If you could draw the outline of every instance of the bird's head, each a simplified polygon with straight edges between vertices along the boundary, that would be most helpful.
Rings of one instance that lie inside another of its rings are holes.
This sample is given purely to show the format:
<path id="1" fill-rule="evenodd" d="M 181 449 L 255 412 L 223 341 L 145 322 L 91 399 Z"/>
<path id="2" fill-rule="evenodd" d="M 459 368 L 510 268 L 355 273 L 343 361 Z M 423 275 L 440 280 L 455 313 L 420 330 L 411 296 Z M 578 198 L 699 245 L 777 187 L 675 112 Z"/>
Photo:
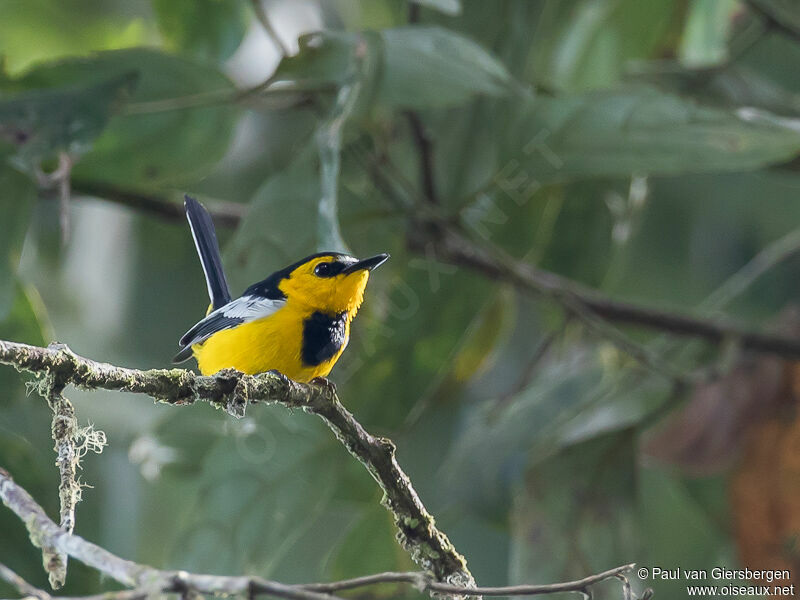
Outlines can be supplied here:
<path id="1" fill-rule="evenodd" d="M 360 260 L 348 255 L 336 253 L 321 253 L 306 258 L 287 269 L 287 273 L 277 286 L 290 300 L 303 303 L 318 311 L 334 314 L 346 312 L 353 316 L 363 302 L 363 295 L 371 270 L 379 266 L 390 257 L 387 253 Z"/>

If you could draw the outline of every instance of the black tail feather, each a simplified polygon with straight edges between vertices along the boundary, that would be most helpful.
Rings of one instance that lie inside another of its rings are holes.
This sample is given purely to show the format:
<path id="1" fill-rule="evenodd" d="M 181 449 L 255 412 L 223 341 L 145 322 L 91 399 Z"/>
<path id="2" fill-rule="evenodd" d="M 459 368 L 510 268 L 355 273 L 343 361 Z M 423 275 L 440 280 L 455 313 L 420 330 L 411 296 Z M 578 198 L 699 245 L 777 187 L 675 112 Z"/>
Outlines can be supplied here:
<path id="1" fill-rule="evenodd" d="M 182 363 L 192 357 L 193 351 L 192 346 L 188 346 L 183 348 L 173 357 L 172 362 L 176 364 Z"/>
<path id="2" fill-rule="evenodd" d="M 224 272 L 214 226 L 208 211 L 196 200 L 186 194 L 185 199 L 185 209 L 196 247 L 205 274 L 212 311 L 230 302 L 231 297 L 226 278 Z"/>

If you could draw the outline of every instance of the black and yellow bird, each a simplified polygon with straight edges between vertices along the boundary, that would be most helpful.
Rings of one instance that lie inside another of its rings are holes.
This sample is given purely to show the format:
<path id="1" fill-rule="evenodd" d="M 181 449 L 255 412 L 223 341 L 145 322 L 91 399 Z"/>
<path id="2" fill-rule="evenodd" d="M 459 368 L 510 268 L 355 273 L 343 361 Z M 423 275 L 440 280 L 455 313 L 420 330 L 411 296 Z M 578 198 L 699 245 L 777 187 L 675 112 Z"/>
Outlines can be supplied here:
<path id="1" fill-rule="evenodd" d="M 214 227 L 210 215 L 198 201 L 186 195 L 185 207 L 192 234 L 204 271 L 211 303 L 206 317 L 193 326 L 180 340 L 181 351 L 172 360 L 178 364 L 194 356 L 202 373 L 208 375 L 225 368 L 233 368 L 248 374 L 277 370 L 293 380 L 306 382 L 316 377 L 327 376 L 343 352 L 349 340 L 350 325 L 362 302 L 370 271 L 389 259 L 389 254 L 381 254 L 362 260 L 337 252 L 324 252 L 311 255 L 270 275 L 265 279 L 247 288 L 241 297 L 232 300 L 223 269 Z"/>

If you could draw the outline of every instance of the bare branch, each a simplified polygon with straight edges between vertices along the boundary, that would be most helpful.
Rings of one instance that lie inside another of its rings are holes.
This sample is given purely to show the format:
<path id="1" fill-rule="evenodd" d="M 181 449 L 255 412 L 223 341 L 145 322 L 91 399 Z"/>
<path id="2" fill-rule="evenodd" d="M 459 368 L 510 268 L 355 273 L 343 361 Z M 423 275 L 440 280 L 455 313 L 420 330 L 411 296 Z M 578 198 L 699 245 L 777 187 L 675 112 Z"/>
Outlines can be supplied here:
<path id="1" fill-rule="evenodd" d="M 16 589 L 21 594 L 25 597 L 37 598 L 40 600 L 50 600 L 51 596 L 46 592 L 30 584 L 11 569 L 0 562 L 0 578 L 8 583 Z"/>
<path id="2" fill-rule="evenodd" d="M 278 50 L 282 58 L 290 55 L 289 50 L 282 40 L 273 26 L 265 9 L 261 0 L 251 0 L 254 12 L 257 19 Z"/>
<path id="3" fill-rule="evenodd" d="M 182 571 L 165 571 L 123 559 L 76 535 L 66 533 L 47 517 L 44 511 L 26 491 L 15 483 L 8 473 L 0 468 L 0 500 L 24 522 L 35 545 L 47 544 L 133 589 L 81 599 L 135 600 L 156 593 L 192 593 L 223 595 L 267 595 L 295 600 L 336 600 L 335 592 L 388 583 L 410 584 L 418 590 L 454 596 L 526 596 L 568 592 L 585 593 L 592 585 L 618 577 L 628 582 L 623 576 L 634 568 L 634 564 L 625 565 L 575 581 L 543 585 L 526 585 L 502 587 L 465 587 L 437 581 L 427 572 L 387 572 L 330 583 L 287 585 L 257 577 L 193 574 Z M 22 594 L 44 600 L 51 600 L 49 594 L 30 585 L 8 568 L 0 563 L 0 577 L 10 583 Z"/>
<path id="4" fill-rule="evenodd" d="M 473 586 L 474 582 L 464 559 L 455 549 L 445 534 L 436 527 L 434 520 L 422 503 L 407 476 L 396 461 L 394 444 L 390 440 L 370 435 L 341 403 L 332 384 L 322 378 L 309 384 L 297 383 L 274 371 L 251 377 L 232 370 L 224 370 L 213 376 L 201 376 L 182 369 L 140 371 L 97 362 L 78 356 L 63 344 L 44 348 L 0 340 L 0 363 L 12 365 L 19 370 L 55 378 L 64 385 L 71 384 L 82 388 L 114 390 L 146 394 L 158 401 L 179 405 L 201 400 L 225 408 L 231 415 L 242 416 L 248 403 L 279 403 L 318 415 L 325 421 L 349 452 L 365 466 L 384 492 L 383 505 L 393 514 L 400 542 L 419 566 L 433 574 L 436 580 L 461 587 Z"/>
<path id="5" fill-rule="evenodd" d="M 585 593 L 586 589 L 595 584 L 624 575 L 635 567 L 635 562 L 602 572 L 579 580 L 552 584 L 491 587 L 474 587 L 466 589 L 433 581 L 426 573 L 416 572 L 386 572 L 352 579 L 329 583 L 303 584 L 299 587 L 305 589 L 330 593 L 359 588 L 382 583 L 409 583 L 421 591 L 426 591 L 447 594 L 467 594 L 471 596 L 526 596 L 568 592 Z"/>
<path id="6" fill-rule="evenodd" d="M 73 186 L 73 191 L 78 194 L 96 197 L 124 205 L 139 211 L 157 216 L 169 221 L 184 222 L 185 218 L 183 204 L 169 200 L 161 195 L 134 191 L 119 188 L 106 184 L 94 182 L 74 181 Z M 247 207 L 239 203 L 216 201 L 212 202 L 204 201 L 206 206 L 218 226 L 236 227 L 245 214 Z"/>
<path id="7" fill-rule="evenodd" d="M 491 278 L 509 282 L 519 289 L 556 300 L 570 312 L 583 319 L 587 313 L 610 322 L 619 323 L 664 331 L 671 334 L 700 338 L 713 343 L 736 342 L 744 349 L 791 358 L 800 358 L 800 339 L 768 334 L 745 329 L 735 324 L 701 318 L 670 311 L 647 307 L 611 298 L 551 272 L 539 269 L 532 265 L 512 259 L 497 248 L 488 249 L 470 241 L 451 226 L 447 226 L 443 236 L 436 242 L 437 257 L 452 264 L 467 267 L 480 272 Z M 574 307 L 586 312 L 581 315 Z"/>

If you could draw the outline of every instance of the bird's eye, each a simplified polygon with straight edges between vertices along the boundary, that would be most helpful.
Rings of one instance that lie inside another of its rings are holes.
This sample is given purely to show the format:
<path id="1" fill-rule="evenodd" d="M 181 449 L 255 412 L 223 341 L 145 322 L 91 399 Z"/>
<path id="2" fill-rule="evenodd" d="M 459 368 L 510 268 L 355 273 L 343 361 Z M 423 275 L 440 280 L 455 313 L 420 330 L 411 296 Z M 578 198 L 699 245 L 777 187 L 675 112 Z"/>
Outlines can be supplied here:
<path id="1" fill-rule="evenodd" d="M 331 264 L 324 262 L 317 265 L 314 270 L 315 275 L 322 277 L 328 277 L 332 275 Z"/>

